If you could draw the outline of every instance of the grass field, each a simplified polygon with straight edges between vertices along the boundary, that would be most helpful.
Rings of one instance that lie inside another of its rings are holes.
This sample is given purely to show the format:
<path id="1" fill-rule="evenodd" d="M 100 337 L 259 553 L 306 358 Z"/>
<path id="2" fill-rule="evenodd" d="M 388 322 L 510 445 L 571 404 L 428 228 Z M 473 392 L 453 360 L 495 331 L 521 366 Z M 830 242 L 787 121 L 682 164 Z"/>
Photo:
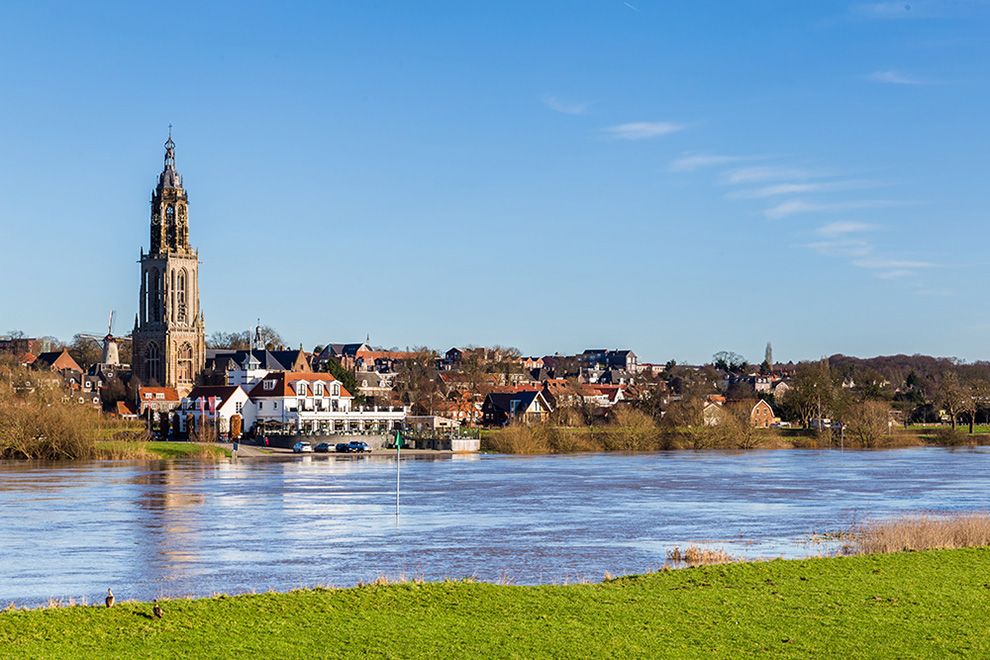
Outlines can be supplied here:
<path id="1" fill-rule="evenodd" d="M 207 460 L 213 460 L 231 456 L 229 451 L 225 447 L 187 442 L 132 441 L 128 440 L 103 440 L 96 443 L 97 452 L 102 458 L 115 459 L 146 459 L 169 458 L 193 458 Z"/>
<path id="2" fill-rule="evenodd" d="M 84 606 L 0 612 L 0 656 L 61 657 L 334 657 L 338 656 L 419 657 L 744 657 L 764 654 L 789 657 L 990 657 L 990 549 L 963 549 L 819 559 L 732 564 L 670 571 L 591 584 L 527 587 L 461 582 L 384 585 L 206 599 L 162 601 L 164 619 L 154 620 L 148 603 L 122 602 L 112 609 Z M 119 598 L 126 598 L 126 584 L 115 588 Z"/>

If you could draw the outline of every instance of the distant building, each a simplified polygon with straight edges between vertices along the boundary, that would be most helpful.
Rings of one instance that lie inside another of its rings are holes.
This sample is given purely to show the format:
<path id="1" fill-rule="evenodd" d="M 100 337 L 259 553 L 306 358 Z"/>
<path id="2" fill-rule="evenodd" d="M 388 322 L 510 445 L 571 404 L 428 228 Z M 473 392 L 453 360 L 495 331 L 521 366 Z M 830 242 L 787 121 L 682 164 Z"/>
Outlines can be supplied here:
<path id="1" fill-rule="evenodd" d="M 401 407 L 384 407 L 374 406 L 355 409 L 352 405 L 353 395 L 329 373 L 299 372 L 272 372 L 252 387 L 249 392 L 255 426 L 284 432 L 324 434 L 338 432 L 390 431 L 402 425 L 407 411 Z"/>
<path id="2" fill-rule="evenodd" d="M 493 392 L 488 394 L 482 406 L 482 417 L 484 425 L 495 426 L 503 426 L 512 422 L 533 423 L 545 421 L 553 410 L 540 390 L 524 390 L 515 392 Z"/>
<path id="3" fill-rule="evenodd" d="M 168 413 L 179 407 L 180 403 L 180 397 L 175 387 L 146 386 L 140 386 L 138 390 L 135 405 L 139 416 L 146 417 L 149 411 L 157 414 Z"/>
<path id="4" fill-rule="evenodd" d="M 203 424 L 213 425 L 220 434 L 228 434 L 231 429 L 231 421 L 236 415 L 242 418 L 241 432 L 246 431 L 254 422 L 253 407 L 250 403 L 247 391 L 242 386 L 204 386 L 200 385 L 193 388 L 189 394 L 183 398 L 179 410 L 179 427 L 181 431 L 189 431 L 202 428 Z M 186 418 L 192 421 L 192 429 L 186 429 Z"/>
<path id="5" fill-rule="evenodd" d="M 761 398 L 753 407 L 750 413 L 750 424 L 755 428 L 759 428 L 763 429 L 770 428 L 775 422 L 775 415 L 773 410 L 769 403 Z"/>
<path id="6" fill-rule="evenodd" d="M 79 365 L 71 356 L 65 348 L 60 351 L 44 352 L 38 355 L 31 365 L 34 369 L 56 372 L 65 375 L 70 372 L 79 374 L 83 374 L 83 370 Z"/>

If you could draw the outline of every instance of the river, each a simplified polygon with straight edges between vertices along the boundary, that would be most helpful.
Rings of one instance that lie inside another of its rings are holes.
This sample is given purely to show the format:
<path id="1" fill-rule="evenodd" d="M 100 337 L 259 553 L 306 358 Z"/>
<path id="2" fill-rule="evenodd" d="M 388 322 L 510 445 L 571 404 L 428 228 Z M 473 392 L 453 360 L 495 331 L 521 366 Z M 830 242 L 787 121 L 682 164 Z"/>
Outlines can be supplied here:
<path id="1" fill-rule="evenodd" d="M 885 451 L 818 451 L 682 452 L 521 457 L 483 455 L 403 458 L 399 517 L 395 507 L 395 460 L 390 457 L 307 456 L 203 463 L 191 461 L 98 462 L 51 464 L 0 463 L 0 604 L 38 605 L 53 597 L 98 601 L 110 586 L 121 599 L 277 590 L 320 585 L 346 586 L 376 578 L 462 578 L 521 584 L 597 580 L 607 571 L 615 575 L 657 570 L 671 547 L 696 543 L 724 549 L 733 556 L 753 558 L 808 556 L 832 552 L 834 547 L 811 541 L 814 533 L 843 530 L 860 521 L 906 513 L 986 510 L 990 501 L 990 448 L 946 449 L 923 448 Z"/>

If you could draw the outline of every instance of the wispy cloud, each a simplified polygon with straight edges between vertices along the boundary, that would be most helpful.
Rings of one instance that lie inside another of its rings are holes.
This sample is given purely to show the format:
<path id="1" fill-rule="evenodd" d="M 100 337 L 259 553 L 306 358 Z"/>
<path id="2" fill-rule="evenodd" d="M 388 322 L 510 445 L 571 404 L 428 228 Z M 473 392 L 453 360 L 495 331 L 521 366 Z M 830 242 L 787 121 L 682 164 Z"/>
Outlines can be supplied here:
<path id="1" fill-rule="evenodd" d="M 805 247 L 826 256 L 852 258 L 864 258 L 871 254 L 873 250 L 873 246 L 868 242 L 862 239 L 838 238 L 839 239 L 819 241 L 806 244 Z"/>
<path id="2" fill-rule="evenodd" d="M 686 126 L 678 123 L 662 121 L 658 122 L 633 122 L 616 125 L 602 129 L 605 134 L 612 138 L 622 140 L 646 140 L 665 136 L 685 130 Z"/>
<path id="3" fill-rule="evenodd" d="M 828 212 L 842 211 L 858 209 L 892 207 L 901 205 L 904 203 L 891 200 L 863 200 L 843 202 L 810 202 L 803 200 L 790 200 L 764 209 L 764 215 L 770 219 L 779 219 L 800 214 Z"/>
<path id="4" fill-rule="evenodd" d="M 875 182 L 846 180 L 847 181 L 828 181 L 796 183 L 792 182 L 769 185 L 754 189 L 740 191 L 732 193 L 729 197 L 744 199 L 760 199 L 778 196 L 839 191 L 857 190 L 877 187 L 881 184 Z"/>
<path id="5" fill-rule="evenodd" d="M 668 167 L 669 171 L 676 172 L 689 172 L 711 167 L 725 165 L 732 163 L 753 159 L 751 157 L 714 154 L 697 153 L 695 154 L 685 154 L 671 162 Z"/>
<path id="6" fill-rule="evenodd" d="M 826 237 L 834 237 L 875 231 L 878 227 L 872 224 L 850 221 L 837 221 L 820 226 L 816 231 L 818 235 Z"/>
<path id="7" fill-rule="evenodd" d="M 880 70 L 867 75 L 867 79 L 873 82 L 884 84 L 913 86 L 930 84 L 926 81 L 894 70 Z"/>
<path id="8" fill-rule="evenodd" d="M 777 166 L 753 166 L 730 170 L 723 175 L 723 182 L 732 185 L 768 182 L 772 181 L 803 180 L 827 175 L 827 173 L 810 171 L 796 168 Z"/>
<path id="9" fill-rule="evenodd" d="M 545 106 L 559 113 L 571 115 L 582 115 L 586 114 L 592 102 L 578 102 L 566 101 L 551 95 L 544 95 L 541 100 Z"/>
<path id="10" fill-rule="evenodd" d="M 937 266 L 933 262 L 921 260 L 889 259 L 890 258 L 866 258 L 854 261 L 853 264 L 861 268 L 879 270 L 913 270 L 931 268 Z"/>

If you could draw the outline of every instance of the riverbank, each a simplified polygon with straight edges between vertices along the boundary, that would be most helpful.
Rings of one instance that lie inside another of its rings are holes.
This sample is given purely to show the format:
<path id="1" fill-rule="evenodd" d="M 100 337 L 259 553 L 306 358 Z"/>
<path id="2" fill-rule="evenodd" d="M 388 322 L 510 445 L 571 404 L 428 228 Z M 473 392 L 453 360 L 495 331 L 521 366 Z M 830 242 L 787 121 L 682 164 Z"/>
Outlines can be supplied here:
<path id="1" fill-rule="evenodd" d="M 943 447 L 990 445 L 990 434 L 982 430 L 970 435 L 962 428 L 954 431 L 947 427 L 922 427 L 896 428 L 867 445 L 851 437 L 831 432 L 818 433 L 814 431 L 792 428 L 751 429 L 736 425 L 731 428 L 701 427 L 662 428 L 643 419 L 634 424 L 609 424 L 585 426 L 522 425 L 483 430 L 481 434 L 481 451 L 506 454 L 567 454 L 587 452 L 650 452 L 676 450 L 827 449 L 831 448 L 864 449 L 887 449 L 932 446 Z"/>
<path id="2" fill-rule="evenodd" d="M 178 458 L 205 460 L 218 460 L 231 457 L 231 452 L 228 446 L 210 443 L 145 441 L 129 440 L 105 440 L 95 442 L 95 458 L 115 460 L 169 459 Z"/>
<path id="3" fill-rule="evenodd" d="M 799 657 L 905 657 L 959 655 L 985 658 L 990 652 L 987 570 L 990 548 L 718 565 L 607 580 L 601 583 L 526 587 L 464 582 L 377 584 L 347 589 L 319 589 L 254 595 L 161 601 L 163 619 L 154 619 L 150 603 L 127 602 L 126 585 L 114 585 L 120 602 L 112 609 L 80 606 L 27 611 L 9 610 L 0 614 L 0 645 L 5 655 L 43 657 L 305 656 L 474 657 L 600 656 L 653 657 L 733 657 L 765 654 Z"/>

